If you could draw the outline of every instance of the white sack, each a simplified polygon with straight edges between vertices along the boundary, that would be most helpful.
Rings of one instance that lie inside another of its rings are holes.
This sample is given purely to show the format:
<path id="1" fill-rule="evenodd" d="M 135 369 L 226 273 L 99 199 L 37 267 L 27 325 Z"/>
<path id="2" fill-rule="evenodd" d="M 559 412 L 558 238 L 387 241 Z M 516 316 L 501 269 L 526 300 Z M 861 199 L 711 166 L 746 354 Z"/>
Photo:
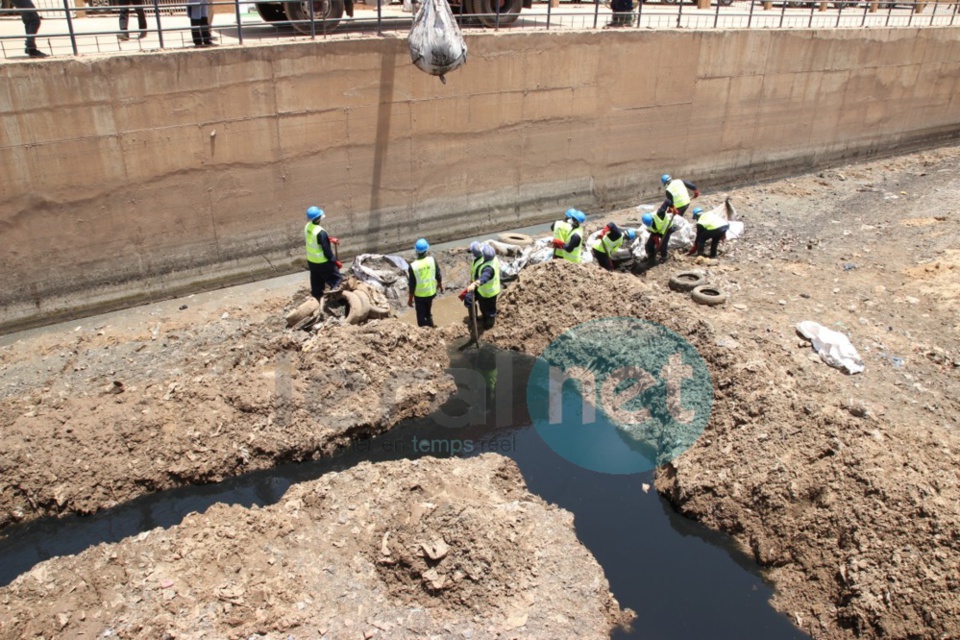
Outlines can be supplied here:
<path id="1" fill-rule="evenodd" d="M 852 375 L 864 371 L 865 367 L 858 353 L 845 335 L 827 328 L 813 321 L 803 321 L 796 324 L 796 329 L 800 335 L 812 342 L 814 348 L 818 353 L 823 361 L 834 367 L 844 369 Z"/>
<path id="2" fill-rule="evenodd" d="M 465 64 L 467 56 L 467 47 L 459 27 L 456 22 L 447 0 L 423 0 L 414 19 L 408 39 L 408 44 L 412 62 L 420 69 L 432 75 L 438 76 L 445 85 L 444 74 L 454 70 Z"/>

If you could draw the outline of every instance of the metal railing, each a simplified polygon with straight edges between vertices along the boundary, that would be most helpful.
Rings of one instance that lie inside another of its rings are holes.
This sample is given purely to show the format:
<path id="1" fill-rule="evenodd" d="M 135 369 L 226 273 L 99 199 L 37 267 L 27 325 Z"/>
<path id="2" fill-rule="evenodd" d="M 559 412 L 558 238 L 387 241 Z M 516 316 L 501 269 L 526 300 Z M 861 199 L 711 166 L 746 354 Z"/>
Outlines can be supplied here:
<path id="1" fill-rule="evenodd" d="M 536 3 L 533 8 L 514 13 L 465 14 L 462 5 L 453 8 L 464 32 L 478 32 L 484 29 L 537 30 L 558 29 L 702 29 L 757 28 L 770 29 L 829 28 L 948 27 L 960 22 L 957 17 L 960 0 L 949 2 L 890 2 L 843 0 L 827 2 L 742 0 L 715 2 L 706 10 L 689 3 L 635 3 L 632 12 L 612 12 L 608 0 L 588 2 Z M 37 10 L 44 22 L 36 39 L 38 48 L 50 55 L 80 55 L 92 53 L 126 52 L 195 47 L 194 30 L 185 12 L 192 3 L 175 0 L 140 0 L 141 4 L 129 7 L 130 38 L 119 30 L 118 13 L 124 6 L 72 6 L 69 0 L 41 0 Z M 352 38 L 409 30 L 413 15 L 399 4 L 357 5 L 353 17 L 335 15 L 343 0 L 320 0 L 297 3 L 245 3 L 238 0 L 222 0 L 206 3 L 210 10 L 211 30 L 221 45 L 242 44 L 272 40 L 284 41 L 332 37 Z M 24 58 L 24 29 L 18 8 L 0 8 L 0 58 Z M 139 29 L 136 8 L 143 8 L 148 22 L 146 30 Z M 285 13 L 298 7 L 302 15 L 293 18 Z"/>

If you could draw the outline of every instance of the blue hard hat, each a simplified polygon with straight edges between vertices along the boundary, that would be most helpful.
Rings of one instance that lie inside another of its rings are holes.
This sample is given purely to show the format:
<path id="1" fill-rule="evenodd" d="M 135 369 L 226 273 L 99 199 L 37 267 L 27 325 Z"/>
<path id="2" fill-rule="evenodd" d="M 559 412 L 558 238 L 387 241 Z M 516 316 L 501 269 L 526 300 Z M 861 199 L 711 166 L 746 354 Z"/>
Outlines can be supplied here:
<path id="1" fill-rule="evenodd" d="M 647 227 L 652 227 L 653 223 L 653 216 L 649 213 L 645 213 L 642 217 L 642 223 Z"/>
<path id="2" fill-rule="evenodd" d="M 496 251 L 491 245 L 487 244 L 483 244 L 481 248 L 482 255 L 485 259 L 489 260 L 493 259 L 496 255 Z"/>
<path id="3" fill-rule="evenodd" d="M 573 217 L 579 224 L 583 224 L 586 219 L 586 214 L 579 210 L 575 210 Z"/>
<path id="4" fill-rule="evenodd" d="M 416 241 L 415 246 L 415 251 L 419 254 L 426 253 L 429 248 L 429 243 L 423 238 L 421 238 Z"/>
<path id="5" fill-rule="evenodd" d="M 661 177 L 661 183 L 664 185 L 668 184 L 672 179 L 672 177 L 668 174 L 663 174 Z"/>
<path id="6" fill-rule="evenodd" d="M 307 209 L 306 214 L 307 219 L 312 221 L 317 219 L 321 219 L 325 217 L 325 212 L 321 209 L 315 206 L 312 206 Z"/>
<path id="7" fill-rule="evenodd" d="M 577 210 L 573 208 L 569 208 L 565 213 L 565 218 L 571 219 L 569 218 L 571 218 L 575 219 L 576 217 Z"/>
<path id="8" fill-rule="evenodd" d="M 703 209 L 699 207 L 693 209 L 692 214 L 693 218 L 696 219 L 700 217 L 703 212 Z"/>
<path id="9" fill-rule="evenodd" d="M 473 256 L 478 258 L 482 256 L 482 245 L 478 242 L 474 240 L 469 247 L 469 251 Z"/>
<path id="10" fill-rule="evenodd" d="M 635 239 L 637 235 L 635 231 L 631 229 L 626 229 L 625 234 L 626 238 L 631 241 Z"/>

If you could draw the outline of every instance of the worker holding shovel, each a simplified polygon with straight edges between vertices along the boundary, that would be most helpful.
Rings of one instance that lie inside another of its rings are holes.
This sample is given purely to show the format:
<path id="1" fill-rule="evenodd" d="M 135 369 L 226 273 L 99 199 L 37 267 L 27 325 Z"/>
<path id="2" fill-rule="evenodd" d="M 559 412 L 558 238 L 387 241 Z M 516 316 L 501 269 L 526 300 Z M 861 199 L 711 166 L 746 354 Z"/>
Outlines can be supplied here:
<path id="1" fill-rule="evenodd" d="M 471 281 L 460 295 L 468 309 L 472 307 L 475 298 L 478 304 L 484 330 L 493 328 L 497 311 L 496 305 L 498 296 L 501 290 L 500 273 L 500 265 L 493 247 L 487 244 L 482 244 L 475 242 L 470 245 L 470 251 L 474 258 L 471 270 Z"/>

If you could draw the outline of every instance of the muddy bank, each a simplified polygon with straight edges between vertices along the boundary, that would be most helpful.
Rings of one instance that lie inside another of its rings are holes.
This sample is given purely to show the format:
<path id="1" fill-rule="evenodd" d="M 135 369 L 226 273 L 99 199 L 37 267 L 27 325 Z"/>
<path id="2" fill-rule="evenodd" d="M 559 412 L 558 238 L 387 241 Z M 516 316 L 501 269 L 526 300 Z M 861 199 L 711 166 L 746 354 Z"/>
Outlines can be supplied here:
<path id="1" fill-rule="evenodd" d="M 394 638 L 455 637 L 470 638 L 555 637 L 607 638 L 612 628 L 631 619 L 611 595 L 601 568 L 574 536 L 571 515 L 529 494 L 514 463 L 494 453 L 467 460 L 426 459 L 361 465 L 291 487 L 279 503 L 262 509 L 217 505 L 168 529 L 155 529 L 115 544 L 104 544 L 74 556 L 47 561 L 0 590 L 0 637 L 237 638 L 327 637 L 332 638 Z"/>
<path id="2" fill-rule="evenodd" d="M 123 341 L 110 330 L 79 341 L 66 355 L 53 350 L 45 360 L 61 363 L 60 372 L 50 366 L 29 370 L 11 351 L 6 368 L 21 371 L 29 385 L 7 389 L 0 410 L 0 526 L 49 515 L 94 512 L 151 492 L 188 484 L 206 483 L 284 462 L 303 460 L 329 454 L 353 439 L 380 432 L 408 418 L 427 415 L 453 393 L 454 385 L 444 369 L 449 363 L 443 339 L 434 332 L 412 328 L 395 320 L 375 321 L 362 326 L 329 327 L 314 336 L 283 331 L 281 313 L 250 323 L 221 317 L 220 332 L 207 327 L 151 332 L 139 339 Z"/>
<path id="3" fill-rule="evenodd" d="M 745 240 L 726 244 L 719 265 L 705 268 L 708 279 L 732 295 L 722 307 L 704 307 L 666 287 L 671 274 L 698 266 L 680 256 L 645 273 L 641 285 L 624 276 L 553 262 L 526 270 L 504 298 L 497 328 L 486 337 L 500 346 L 536 354 L 566 329 L 588 320 L 611 315 L 637 316 L 663 324 L 694 345 L 708 364 L 714 387 L 713 413 L 706 430 L 689 451 L 658 471 L 656 486 L 684 514 L 731 534 L 767 571 L 778 591 L 773 604 L 813 638 L 939 638 L 960 636 L 960 432 L 957 425 L 960 340 L 956 328 L 956 288 L 950 275 L 958 247 L 953 230 L 960 214 L 949 207 L 933 219 L 920 195 L 934 188 L 943 202 L 960 201 L 960 150 L 953 148 L 741 189 L 733 194 L 749 229 Z M 827 366 L 794 331 L 796 322 L 811 319 L 847 333 L 868 365 L 865 373 L 851 377 Z"/>

